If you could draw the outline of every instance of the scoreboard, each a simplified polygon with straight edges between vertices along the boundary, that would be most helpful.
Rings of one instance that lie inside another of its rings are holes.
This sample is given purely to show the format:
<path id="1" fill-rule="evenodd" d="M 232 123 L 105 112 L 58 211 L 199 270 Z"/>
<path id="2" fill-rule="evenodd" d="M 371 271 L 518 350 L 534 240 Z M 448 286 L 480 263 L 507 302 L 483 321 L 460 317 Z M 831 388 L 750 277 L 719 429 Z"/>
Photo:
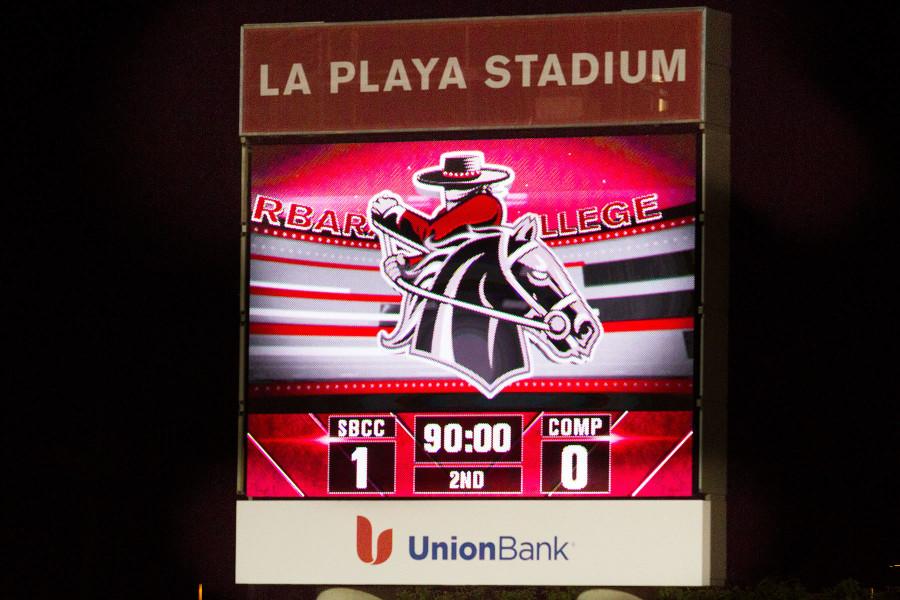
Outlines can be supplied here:
<path id="1" fill-rule="evenodd" d="M 247 495 L 251 497 L 505 497 L 640 496 L 690 497 L 695 495 L 693 398 L 697 328 L 697 136 L 692 134 L 552 137 L 532 133 L 529 137 L 256 145 L 251 160 L 249 262 Z M 450 202 L 420 185 L 422 168 L 460 152 L 492 158 L 511 178 L 449 211 Z M 452 217 L 482 197 L 499 206 L 504 224 L 480 227 L 467 222 L 445 239 L 420 241 L 404 220 L 434 213 Z M 490 236 L 522 228 L 525 223 L 535 261 L 505 264 Z M 370 207 L 387 193 L 397 196 L 396 212 L 404 211 L 395 238 L 379 234 Z M 384 265 L 393 255 L 424 263 L 436 255 L 431 272 L 413 265 L 397 282 L 386 275 Z M 475 275 L 463 268 L 470 259 L 441 258 L 448 248 L 458 254 L 478 245 L 477 259 L 486 263 Z M 536 328 L 555 313 L 569 332 L 554 336 Z M 436 289 L 442 277 L 460 282 Z M 465 237 L 462 251 L 451 244 Z"/>
<path id="2" fill-rule="evenodd" d="M 619 411 L 604 412 L 402 413 L 332 414 L 251 414 L 248 437 L 253 450 L 248 456 L 248 495 L 257 498 L 286 497 L 351 497 L 386 498 L 487 497 L 527 498 L 598 497 L 690 497 L 693 493 L 693 416 L 691 411 Z M 292 431 L 289 438 L 278 438 L 277 431 Z M 288 449 L 298 450 L 294 460 Z"/>
<path id="3" fill-rule="evenodd" d="M 724 211 L 712 187 L 728 170 L 710 168 L 727 150 L 727 137 L 711 131 L 719 117 L 716 101 L 704 95 L 721 79 L 706 44 L 727 37 L 727 18 L 703 8 L 666 11 L 550 17 L 382 23 L 246 26 L 242 32 L 243 268 L 239 426 L 237 582 L 245 583 L 498 583 L 642 585 L 698 585 L 720 580 L 724 573 L 724 336 Z"/>

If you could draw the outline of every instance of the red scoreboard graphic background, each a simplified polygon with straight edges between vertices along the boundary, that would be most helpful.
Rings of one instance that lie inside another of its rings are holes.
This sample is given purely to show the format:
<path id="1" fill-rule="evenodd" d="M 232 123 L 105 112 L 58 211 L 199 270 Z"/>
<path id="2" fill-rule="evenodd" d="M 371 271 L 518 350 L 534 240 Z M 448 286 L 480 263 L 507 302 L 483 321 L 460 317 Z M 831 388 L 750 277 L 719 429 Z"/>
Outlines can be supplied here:
<path id="1" fill-rule="evenodd" d="M 691 411 L 612 411 L 587 413 L 559 412 L 344 414 L 257 414 L 249 416 L 247 496 L 289 498 L 354 497 L 687 497 L 692 495 L 693 420 Z M 466 435 L 474 428 L 501 430 L 503 424 L 512 424 L 510 444 L 506 453 L 474 448 L 476 435 Z M 439 449 L 427 450 L 434 437 L 422 434 L 430 424 L 432 433 L 459 424 L 462 435 L 458 441 L 444 441 Z M 338 435 L 336 421 L 369 421 L 369 434 Z M 383 420 L 383 435 L 372 435 L 371 422 Z M 366 449 L 368 464 L 360 468 L 361 448 Z M 453 443 L 461 448 L 453 453 Z"/>

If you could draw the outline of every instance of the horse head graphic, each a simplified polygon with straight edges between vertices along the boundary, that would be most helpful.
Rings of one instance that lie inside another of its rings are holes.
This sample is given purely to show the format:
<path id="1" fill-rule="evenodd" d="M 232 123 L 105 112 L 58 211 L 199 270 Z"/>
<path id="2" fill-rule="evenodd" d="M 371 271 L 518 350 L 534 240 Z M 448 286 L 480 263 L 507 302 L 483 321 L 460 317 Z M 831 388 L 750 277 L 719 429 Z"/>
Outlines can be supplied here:
<path id="1" fill-rule="evenodd" d="M 560 261 L 541 239 L 538 219 L 527 213 L 511 225 L 469 227 L 440 241 L 426 240 L 422 245 L 406 240 L 383 221 L 374 219 L 370 221 L 381 242 L 384 255 L 383 274 L 402 295 L 399 321 L 393 331 L 380 336 L 381 346 L 427 359 L 453 370 L 488 397 L 492 397 L 506 386 L 530 375 L 529 345 L 535 345 L 550 359 L 557 362 L 579 363 L 590 359 L 603 331 L 600 321 L 569 277 Z M 416 255 L 394 249 L 398 246 Z"/>

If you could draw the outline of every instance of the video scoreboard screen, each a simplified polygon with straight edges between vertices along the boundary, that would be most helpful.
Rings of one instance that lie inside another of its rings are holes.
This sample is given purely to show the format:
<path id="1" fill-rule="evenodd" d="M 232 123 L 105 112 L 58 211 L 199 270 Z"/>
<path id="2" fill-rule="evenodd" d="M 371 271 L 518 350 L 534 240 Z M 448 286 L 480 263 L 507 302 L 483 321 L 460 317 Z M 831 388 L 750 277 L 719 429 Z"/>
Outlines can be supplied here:
<path id="1" fill-rule="evenodd" d="M 250 151 L 245 495 L 256 498 L 523 498 L 696 497 L 694 380 L 696 371 L 698 135 L 689 133 L 620 136 L 506 137 L 474 139 L 255 144 Z"/>

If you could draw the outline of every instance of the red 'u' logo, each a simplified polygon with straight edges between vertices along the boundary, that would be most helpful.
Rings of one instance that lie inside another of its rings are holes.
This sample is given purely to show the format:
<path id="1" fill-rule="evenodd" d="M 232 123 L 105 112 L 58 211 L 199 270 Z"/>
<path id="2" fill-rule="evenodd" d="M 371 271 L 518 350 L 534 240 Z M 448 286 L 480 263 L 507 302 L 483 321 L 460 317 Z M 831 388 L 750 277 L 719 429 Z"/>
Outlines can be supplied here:
<path id="1" fill-rule="evenodd" d="M 365 517 L 357 515 L 357 554 L 361 561 L 375 565 L 383 563 L 390 557 L 392 550 L 392 529 L 387 529 L 383 531 L 378 535 L 376 551 L 376 555 L 373 561 L 372 551 L 373 535 L 371 522 Z"/>

